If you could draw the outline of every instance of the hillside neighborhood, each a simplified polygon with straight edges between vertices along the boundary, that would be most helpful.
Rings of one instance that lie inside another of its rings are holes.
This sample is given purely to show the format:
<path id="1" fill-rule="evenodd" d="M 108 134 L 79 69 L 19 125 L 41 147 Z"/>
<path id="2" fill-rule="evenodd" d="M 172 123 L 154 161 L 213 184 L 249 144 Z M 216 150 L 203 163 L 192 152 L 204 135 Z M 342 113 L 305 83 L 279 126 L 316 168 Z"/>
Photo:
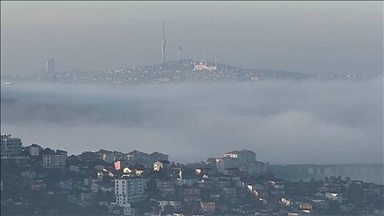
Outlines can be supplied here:
<path id="1" fill-rule="evenodd" d="M 263 80 L 302 80 L 309 79 L 332 80 L 366 80 L 376 78 L 373 76 L 366 76 L 351 74 L 324 76 L 317 76 L 293 72 L 283 71 L 264 70 L 252 69 L 244 69 L 224 64 L 215 63 L 211 62 L 207 59 L 197 62 L 191 59 L 185 59 L 183 60 L 171 61 L 148 66 L 141 66 L 130 68 L 124 68 L 108 70 L 79 70 L 75 69 L 71 71 L 32 73 L 26 73 L 2 75 L 2 79 L 6 85 L 10 84 L 34 82 L 72 84 L 96 84 L 119 85 L 150 84 L 179 83 L 196 83 L 200 82 L 205 83 L 210 82 L 246 81 L 253 82 Z"/>
<path id="2" fill-rule="evenodd" d="M 68 155 L 65 150 L 54 150 L 35 144 L 23 146 L 20 138 L 15 138 L 8 134 L 1 134 L 1 214 L 8 215 L 145 215 L 150 216 L 167 215 L 171 216 L 194 215 L 358 215 L 384 215 L 384 186 L 351 179 L 347 177 L 331 176 L 321 180 L 317 179 L 293 182 L 278 178 L 269 172 L 269 165 L 257 160 L 256 153 L 245 149 L 231 151 L 218 158 L 208 158 L 206 162 L 191 164 L 181 164 L 169 160 L 168 154 L 157 152 L 147 153 L 136 150 L 125 153 L 100 149 L 96 152 L 86 151 L 78 155 Z"/>

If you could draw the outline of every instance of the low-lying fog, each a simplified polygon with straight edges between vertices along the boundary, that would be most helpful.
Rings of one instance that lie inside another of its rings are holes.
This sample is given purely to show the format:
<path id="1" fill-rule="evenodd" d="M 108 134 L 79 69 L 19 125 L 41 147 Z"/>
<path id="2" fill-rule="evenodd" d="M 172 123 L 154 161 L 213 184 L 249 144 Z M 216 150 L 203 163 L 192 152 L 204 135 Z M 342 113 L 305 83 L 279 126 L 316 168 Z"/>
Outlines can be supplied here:
<path id="1" fill-rule="evenodd" d="M 21 84 L 1 86 L 1 99 L 15 99 L 15 101 L 1 100 L 1 133 L 10 133 L 15 137 L 21 137 L 24 146 L 36 143 L 49 148 L 67 150 L 69 154 L 77 154 L 87 150 L 95 151 L 101 149 L 129 152 L 134 149 L 150 153 L 154 151 L 170 154 L 170 161 L 188 162 L 205 160 L 209 157 L 218 157 L 229 150 L 246 148 L 255 151 L 259 160 L 272 163 L 383 163 L 383 76 L 373 80 L 357 82 L 351 81 L 267 81 L 243 83 L 176 84 L 158 85 L 147 85 L 123 87 L 99 85 Z"/>

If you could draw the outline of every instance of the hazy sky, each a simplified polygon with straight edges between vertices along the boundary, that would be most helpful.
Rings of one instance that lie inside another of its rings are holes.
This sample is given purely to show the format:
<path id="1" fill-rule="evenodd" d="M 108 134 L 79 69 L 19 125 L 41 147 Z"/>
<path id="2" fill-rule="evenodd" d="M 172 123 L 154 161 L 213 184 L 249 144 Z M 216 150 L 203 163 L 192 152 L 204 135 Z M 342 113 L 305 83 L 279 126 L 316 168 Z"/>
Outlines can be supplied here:
<path id="1" fill-rule="evenodd" d="M 378 74 L 383 72 L 383 2 L 203 2 L 65 2 L 1 2 L 1 74 L 28 72 L 32 73 L 41 71 L 47 58 L 55 58 L 57 71 L 77 69 L 112 69 L 155 64 L 161 62 L 161 53 L 160 49 L 162 17 L 165 17 L 167 48 L 167 60 L 176 60 L 178 44 L 182 46 L 181 58 L 193 58 L 194 53 L 199 60 L 206 54 L 212 60 L 216 55 L 222 63 L 227 56 L 229 64 L 246 68 L 286 70 L 312 74 L 336 74 L 341 73 Z"/>

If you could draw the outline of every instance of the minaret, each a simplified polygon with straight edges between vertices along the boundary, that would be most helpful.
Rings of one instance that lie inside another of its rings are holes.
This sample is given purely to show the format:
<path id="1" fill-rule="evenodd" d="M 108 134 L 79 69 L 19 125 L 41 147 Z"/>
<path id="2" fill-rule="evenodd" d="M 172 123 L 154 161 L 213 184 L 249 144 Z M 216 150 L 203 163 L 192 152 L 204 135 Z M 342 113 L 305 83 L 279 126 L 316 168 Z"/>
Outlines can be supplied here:
<path id="1" fill-rule="evenodd" d="M 164 16 L 163 19 L 163 36 L 161 44 L 162 58 L 162 63 L 166 62 L 165 61 L 165 51 L 166 43 L 164 29 Z"/>

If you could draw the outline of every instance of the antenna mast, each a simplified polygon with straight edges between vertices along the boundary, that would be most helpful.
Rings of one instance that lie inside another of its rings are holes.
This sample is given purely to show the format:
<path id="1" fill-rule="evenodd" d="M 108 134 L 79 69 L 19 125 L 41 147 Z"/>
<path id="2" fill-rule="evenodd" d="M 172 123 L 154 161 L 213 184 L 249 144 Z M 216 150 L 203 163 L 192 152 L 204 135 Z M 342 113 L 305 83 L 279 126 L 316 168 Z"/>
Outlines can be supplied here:
<path id="1" fill-rule="evenodd" d="M 217 69 L 217 57 L 215 55 L 215 66 Z"/>
<path id="2" fill-rule="evenodd" d="M 165 36 L 165 32 L 164 28 L 165 30 L 164 23 L 164 16 L 163 19 L 163 37 L 161 43 L 162 59 L 162 63 L 166 62 L 165 61 L 165 51 L 166 43 Z"/>

